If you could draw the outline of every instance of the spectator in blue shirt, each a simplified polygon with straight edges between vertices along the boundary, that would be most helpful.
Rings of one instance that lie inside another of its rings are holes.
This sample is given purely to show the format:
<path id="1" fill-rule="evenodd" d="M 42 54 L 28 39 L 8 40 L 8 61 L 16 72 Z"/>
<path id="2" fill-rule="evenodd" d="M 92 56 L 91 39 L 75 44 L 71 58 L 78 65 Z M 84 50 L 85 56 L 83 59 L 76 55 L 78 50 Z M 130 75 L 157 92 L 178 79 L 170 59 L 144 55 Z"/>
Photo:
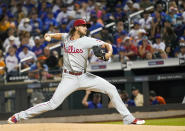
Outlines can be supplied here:
<path id="1" fill-rule="evenodd" d="M 98 93 L 93 94 L 93 99 L 90 101 L 88 101 L 89 96 L 91 92 L 92 91 L 89 91 L 87 90 L 85 95 L 82 101 L 82 103 L 84 106 L 89 108 L 90 109 L 102 108 L 102 104 L 100 103 L 101 99 L 101 95 Z"/>
<path id="2" fill-rule="evenodd" d="M 47 17 L 49 7 L 48 6 L 46 2 L 41 2 L 43 3 L 39 6 L 41 7 L 37 9 L 41 9 L 39 11 L 39 19 L 40 17 L 43 22 Z"/>
<path id="3" fill-rule="evenodd" d="M 116 39 L 115 42 L 118 47 L 120 47 L 124 39 L 127 35 L 128 33 L 124 30 L 122 31 L 115 37 Z M 116 37 L 117 37 L 118 38 L 116 38 Z"/>
<path id="4" fill-rule="evenodd" d="M 1 13 L 8 16 L 9 17 L 13 17 L 13 15 L 9 9 L 7 4 L 3 3 L 0 5 L 1 11 Z"/>
<path id="5" fill-rule="evenodd" d="M 56 27 L 58 26 L 58 22 L 56 20 L 53 16 L 52 12 L 49 12 L 49 13 L 47 17 L 44 21 L 44 30 L 47 31 L 49 30 L 50 25 L 52 25 Z"/>
<path id="6" fill-rule="evenodd" d="M 101 27 L 104 27 L 99 23 L 97 22 L 97 18 L 98 17 L 95 16 L 91 17 L 91 20 L 93 23 L 89 29 L 89 31 L 91 31 L 97 29 Z M 93 34 L 99 33 L 97 32 Z"/>
<path id="7" fill-rule="evenodd" d="M 48 71 L 48 67 L 46 64 L 45 65 L 43 60 L 38 60 L 37 62 L 31 65 L 29 73 L 29 78 L 32 79 L 38 79 L 42 78 L 43 79 L 47 79 Z"/>
<path id="8" fill-rule="evenodd" d="M 30 50 L 29 42 L 27 38 L 23 37 L 21 40 L 21 43 L 19 48 L 17 49 L 16 54 L 16 55 L 20 55 L 19 54 L 23 49 L 26 44 L 26 47 Z"/>
<path id="9" fill-rule="evenodd" d="M 36 6 L 34 4 L 36 3 L 32 3 L 31 0 L 28 0 L 24 2 L 24 6 L 27 10 L 27 12 L 32 12 L 32 9 Z"/>
<path id="10" fill-rule="evenodd" d="M 32 33 L 33 35 L 37 35 L 41 33 L 43 29 L 43 24 L 41 19 L 39 17 L 38 19 L 38 14 L 37 13 L 33 13 L 31 17 L 32 17 L 30 21 L 30 23 L 32 27 Z"/>
<path id="11" fill-rule="evenodd" d="M 41 41 L 39 36 L 36 36 L 34 40 L 35 44 L 35 45 L 32 49 L 32 53 L 33 51 L 38 58 L 40 56 L 43 55 L 43 51 L 46 46 L 47 45 L 43 43 L 42 45 L 41 42 Z"/>
<path id="12" fill-rule="evenodd" d="M 124 29 L 124 25 L 123 21 L 118 21 L 116 24 L 116 28 L 114 32 L 113 33 L 114 40 L 114 44 L 117 44 L 117 40 L 122 34 L 123 33 L 125 35 L 127 35 L 127 33 Z"/>
<path id="13" fill-rule="evenodd" d="M 116 10 L 114 14 L 114 18 L 117 20 L 123 20 L 124 19 L 126 15 L 123 10 L 121 5 L 116 5 Z"/>
<path id="14" fill-rule="evenodd" d="M 0 15 L 2 15 L 2 8 L 0 8 Z"/>
<path id="15" fill-rule="evenodd" d="M 102 12 L 102 19 L 105 23 L 109 21 L 110 21 L 110 20 L 112 16 L 113 15 L 109 12 L 107 12 L 107 8 L 105 7 L 103 7 Z"/>
<path id="16" fill-rule="evenodd" d="M 48 66 L 41 61 L 37 61 L 36 63 L 32 64 L 30 68 L 31 68 L 30 71 L 35 71 L 41 69 L 45 71 L 48 71 Z"/>
<path id="17" fill-rule="evenodd" d="M 66 21 L 62 21 L 62 22 L 59 27 L 60 33 L 66 33 L 70 31 L 67 29 L 67 22 Z"/>

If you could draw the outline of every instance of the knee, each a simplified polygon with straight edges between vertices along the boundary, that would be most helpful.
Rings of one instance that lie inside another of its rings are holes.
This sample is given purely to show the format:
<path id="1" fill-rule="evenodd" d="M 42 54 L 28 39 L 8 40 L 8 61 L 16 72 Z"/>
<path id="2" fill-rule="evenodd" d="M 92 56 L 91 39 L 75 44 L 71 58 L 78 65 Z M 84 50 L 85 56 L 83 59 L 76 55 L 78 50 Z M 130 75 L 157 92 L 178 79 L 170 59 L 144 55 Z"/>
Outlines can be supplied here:
<path id="1" fill-rule="evenodd" d="M 48 105 L 50 106 L 50 110 L 54 110 L 60 105 L 58 104 L 51 99 L 48 101 Z"/>
<path id="2" fill-rule="evenodd" d="M 111 85 L 110 88 L 110 90 L 114 92 L 115 91 L 117 91 L 117 88 L 113 85 Z"/>
<path id="3" fill-rule="evenodd" d="M 112 96 L 115 95 L 116 91 L 117 93 L 117 88 L 113 85 L 111 85 L 107 91 L 107 94 Z"/>

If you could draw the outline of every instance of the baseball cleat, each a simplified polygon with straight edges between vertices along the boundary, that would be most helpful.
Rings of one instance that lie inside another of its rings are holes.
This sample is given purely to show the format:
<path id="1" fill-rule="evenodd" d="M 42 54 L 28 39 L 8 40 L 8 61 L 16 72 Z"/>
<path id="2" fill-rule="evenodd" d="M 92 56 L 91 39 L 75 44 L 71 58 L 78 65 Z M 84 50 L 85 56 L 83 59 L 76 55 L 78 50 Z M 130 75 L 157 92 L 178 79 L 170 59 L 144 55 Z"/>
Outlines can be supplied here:
<path id="1" fill-rule="evenodd" d="M 10 117 L 8 120 L 7 120 L 9 124 L 16 124 L 17 122 L 17 120 L 15 116 Z"/>
<path id="2" fill-rule="evenodd" d="M 134 124 L 139 125 L 145 124 L 145 120 L 136 119 L 130 124 Z"/>

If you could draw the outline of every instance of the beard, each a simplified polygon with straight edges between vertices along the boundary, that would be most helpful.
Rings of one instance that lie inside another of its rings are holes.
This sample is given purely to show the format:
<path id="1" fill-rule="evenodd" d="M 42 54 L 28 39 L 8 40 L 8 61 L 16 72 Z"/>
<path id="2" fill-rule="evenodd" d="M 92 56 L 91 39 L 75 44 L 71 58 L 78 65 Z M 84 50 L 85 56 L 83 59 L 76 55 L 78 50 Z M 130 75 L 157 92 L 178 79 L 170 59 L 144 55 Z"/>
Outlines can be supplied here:
<path id="1" fill-rule="evenodd" d="M 85 36 L 86 34 L 86 33 L 79 31 L 78 32 L 78 33 L 80 36 L 81 37 Z"/>

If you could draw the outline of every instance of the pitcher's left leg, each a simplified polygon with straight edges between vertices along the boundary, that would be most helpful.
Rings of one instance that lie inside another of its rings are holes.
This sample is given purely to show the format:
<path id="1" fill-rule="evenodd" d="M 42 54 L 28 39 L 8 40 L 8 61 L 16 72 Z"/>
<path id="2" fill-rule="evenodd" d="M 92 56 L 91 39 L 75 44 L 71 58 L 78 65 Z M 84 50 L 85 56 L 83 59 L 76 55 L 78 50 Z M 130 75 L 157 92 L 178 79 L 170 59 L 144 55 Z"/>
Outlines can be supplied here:
<path id="1" fill-rule="evenodd" d="M 104 79 L 98 76 L 88 73 L 87 72 L 83 79 L 80 82 L 80 87 L 84 87 L 88 90 L 90 90 L 107 94 L 110 98 L 112 103 L 113 103 L 113 105 L 117 110 L 123 117 L 124 124 L 131 124 L 135 119 L 136 118 L 132 115 L 123 102 L 118 93 L 116 87 Z"/>
<path id="2" fill-rule="evenodd" d="M 108 95 L 110 98 L 113 105 L 122 116 L 125 124 L 130 123 L 135 119 L 131 113 L 129 111 L 125 105 L 122 101 L 119 95 L 115 86 L 109 83 L 109 82 L 98 76 L 92 75 L 94 74 L 86 73 L 86 76 L 83 76 L 86 78 L 83 78 L 80 82 L 80 87 L 86 87 L 86 89 L 93 91 L 100 92 Z"/>

